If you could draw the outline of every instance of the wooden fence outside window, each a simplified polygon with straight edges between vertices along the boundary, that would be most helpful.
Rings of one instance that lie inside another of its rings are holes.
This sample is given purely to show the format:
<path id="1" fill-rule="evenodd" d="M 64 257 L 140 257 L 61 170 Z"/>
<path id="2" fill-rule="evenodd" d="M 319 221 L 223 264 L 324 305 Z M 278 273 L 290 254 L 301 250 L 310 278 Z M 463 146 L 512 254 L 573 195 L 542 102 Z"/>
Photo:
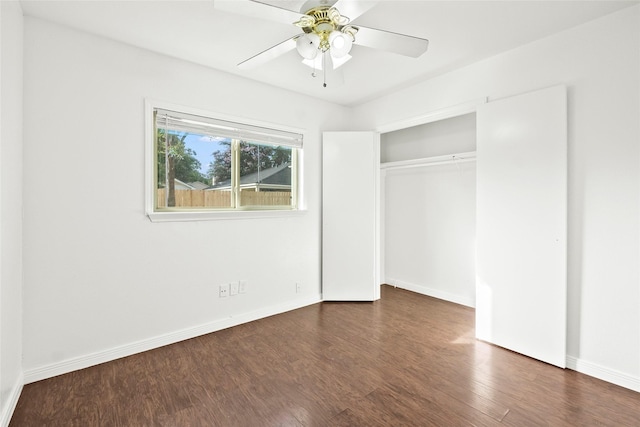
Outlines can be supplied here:
<path id="1" fill-rule="evenodd" d="M 203 208 L 227 208 L 231 206 L 231 191 L 225 191 L 185 190 L 175 190 L 175 207 L 182 208 L 192 207 Z M 268 192 L 242 191 L 240 199 L 241 206 L 290 206 L 291 202 L 291 193 L 287 191 L 283 192 Z M 157 189 L 157 208 L 166 208 L 166 188 Z"/>

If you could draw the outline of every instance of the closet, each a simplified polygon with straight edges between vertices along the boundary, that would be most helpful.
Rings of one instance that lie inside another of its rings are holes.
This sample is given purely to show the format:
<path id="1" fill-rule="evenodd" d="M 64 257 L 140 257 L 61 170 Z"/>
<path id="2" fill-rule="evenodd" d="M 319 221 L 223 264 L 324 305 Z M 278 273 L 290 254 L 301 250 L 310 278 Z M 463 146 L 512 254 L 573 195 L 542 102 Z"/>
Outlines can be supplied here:
<path id="1" fill-rule="evenodd" d="M 380 297 L 378 284 L 385 282 L 454 302 L 475 307 L 477 338 L 561 367 L 566 365 L 567 140 L 567 87 L 558 85 L 518 95 L 463 104 L 399 122 L 389 123 L 369 132 L 324 132 L 323 137 L 323 299 L 330 300 L 374 301 Z"/>
<path id="2" fill-rule="evenodd" d="M 475 306 L 475 185 L 476 113 L 462 115 L 381 134 L 380 146 L 382 267 L 384 281 L 388 284 L 431 296 L 469 306 Z"/>

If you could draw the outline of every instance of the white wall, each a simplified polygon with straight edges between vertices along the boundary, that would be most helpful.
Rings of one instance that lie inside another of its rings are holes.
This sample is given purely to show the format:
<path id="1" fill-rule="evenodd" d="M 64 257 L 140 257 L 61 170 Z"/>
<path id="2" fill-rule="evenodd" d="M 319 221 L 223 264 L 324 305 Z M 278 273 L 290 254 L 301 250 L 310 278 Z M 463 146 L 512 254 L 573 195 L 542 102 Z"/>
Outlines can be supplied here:
<path id="1" fill-rule="evenodd" d="M 568 336 L 567 349 L 570 367 L 640 391 L 640 244 L 640 125 L 640 6 L 635 6 L 575 28 L 429 80 L 362 106 L 356 110 L 358 128 L 371 129 L 486 96 L 493 100 L 559 84 L 567 84 L 569 93 L 569 135 Z"/>
<path id="2" fill-rule="evenodd" d="M 468 306 L 475 306 L 475 161 L 457 164 L 437 165 L 390 171 L 385 172 L 385 209 L 384 213 L 385 247 L 385 283 Z"/>
<path id="3" fill-rule="evenodd" d="M 383 169 L 381 175 L 384 194 L 384 283 L 469 306 L 475 306 L 475 162 L 459 162 L 454 164 L 428 165 L 406 169 Z M 476 130 L 475 113 L 459 116 L 383 134 L 381 138 L 381 162 L 393 162 L 433 157 L 466 152 L 475 151 Z"/>
<path id="4" fill-rule="evenodd" d="M 380 157 L 382 163 L 424 158 L 474 151 L 476 147 L 476 114 L 465 114 L 458 116 L 381 134 L 381 150 Z"/>
<path id="5" fill-rule="evenodd" d="M 24 200 L 24 367 L 27 382 L 254 318 L 318 301 L 320 297 L 320 221 L 321 169 L 320 130 L 339 129 L 349 110 L 202 67 L 28 17 L 25 21 Z M 308 210 L 301 214 L 269 219 L 166 223 L 152 223 L 144 216 L 144 97 L 223 114 L 308 130 L 308 137 L 304 142 L 304 188 Z M 247 280 L 247 294 L 219 299 L 218 284 Z M 302 283 L 302 292 L 296 295 L 295 282 Z"/>
<path id="6" fill-rule="evenodd" d="M 19 2 L 2 1 L 0 5 L 0 179 L 0 425 L 7 425 L 22 387 L 22 311 L 21 294 L 23 267 L 22 258 L 22 169 L 22 79 L 23 16 Z"/>

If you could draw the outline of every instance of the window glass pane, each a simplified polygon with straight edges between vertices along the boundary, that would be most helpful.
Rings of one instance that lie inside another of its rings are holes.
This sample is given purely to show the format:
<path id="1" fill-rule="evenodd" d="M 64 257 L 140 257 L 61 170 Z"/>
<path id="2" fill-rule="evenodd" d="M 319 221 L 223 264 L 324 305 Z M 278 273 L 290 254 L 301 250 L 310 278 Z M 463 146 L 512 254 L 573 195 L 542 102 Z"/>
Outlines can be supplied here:
<path id="1" fill-rule="evenodd" d="M 239 201 L 239 206 L 292 206 L 292 173 L 293 167 L 292 148 L 274 145 L 241 141 L 239 145 L 239 158 L 238 162 L 239 172 L 239 186 L 240 190 Z"/>
<path id="2" fill-rule="evenodd" d="M 232 208 L 232 200 L 230 187 L 214 189 L 213 184 L 217 176 L 219 181 L 230 178 L 231 158 L 230 148 L 232 143 L 229 139 L 193 133 L 162 129 L 162 117 L 157 120 L 157 182 L 156 209 L 168 208 L 201 209 Z"/>
<path id="3" fill-rule="evenodd" d="M 297 200 L 297 174 L 296 159 L 302 143 L 302 135 L 284 131 L 223 121 L 213 118 L 154 108 L 155 177 L 153 211 L 175 211 L 190 212 L 239 209 L 278 210 L 296 209 Z"/>
<path id="4" fill-rule="evenodd" d="M 204 137 L 203 140 L 208 140 L 213 149 L 208 151 L 209 155 L 207 159 L 207 169 L 206 176 L 210 185 L 205 191 L 206 202 L 205 206 L 208 208 L 226 208 L 233 207 L 232 172 L 233 171 L 232 148 L 233 143 L 231 139 L 223 137 Z"/>

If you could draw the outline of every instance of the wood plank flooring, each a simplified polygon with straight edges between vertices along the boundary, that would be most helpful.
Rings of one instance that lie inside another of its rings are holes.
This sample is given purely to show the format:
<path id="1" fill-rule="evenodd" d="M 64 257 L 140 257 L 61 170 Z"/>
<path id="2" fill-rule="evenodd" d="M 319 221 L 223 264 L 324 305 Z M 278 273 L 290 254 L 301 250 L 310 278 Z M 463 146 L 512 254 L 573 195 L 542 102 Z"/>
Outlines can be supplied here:
<path id="1" fill-rule="evenodd" d="M 640 426 L 640 394 L 569 370 L 563 370 L 474 339 L 474 313 L 472 309 L 383 285 L 381 300 L 374 303 L 322 303 L 25 386 L 9 426 L 392 426 Z"/>

